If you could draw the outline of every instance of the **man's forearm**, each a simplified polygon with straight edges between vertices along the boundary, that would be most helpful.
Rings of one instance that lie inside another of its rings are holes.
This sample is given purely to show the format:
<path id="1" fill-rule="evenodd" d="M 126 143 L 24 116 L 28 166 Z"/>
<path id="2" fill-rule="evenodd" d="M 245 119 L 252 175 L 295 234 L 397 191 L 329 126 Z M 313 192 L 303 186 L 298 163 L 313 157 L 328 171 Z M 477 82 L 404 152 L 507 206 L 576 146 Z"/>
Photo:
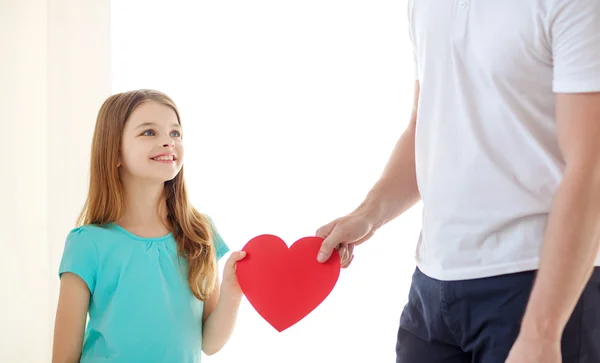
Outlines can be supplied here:
<path id="1" fill-rule="evenodd" d="M 547 226 L 545 240 L 542 249 L 540 266 L 520 332 L 530 337 L 539 338 L 559 339 L 593 270 L 594 261 L 600 249 L 600 179 L 584 172 L 566 175 L 555 197 Z"/>
<path id="2" fill-rule="evenodd" d="M 397 142 L 388 162 L 380 178 L 368 194 L 363 203 L 357 208 L 357 212 L 363 213 L 369 216 L 375 226 L 376 229 L 397 217 L 418 202 L 420 198 L 416 180 L 415 159 L 415 135 L 414 120 L 412 120 L 410 125 L 405 131 Z"/>

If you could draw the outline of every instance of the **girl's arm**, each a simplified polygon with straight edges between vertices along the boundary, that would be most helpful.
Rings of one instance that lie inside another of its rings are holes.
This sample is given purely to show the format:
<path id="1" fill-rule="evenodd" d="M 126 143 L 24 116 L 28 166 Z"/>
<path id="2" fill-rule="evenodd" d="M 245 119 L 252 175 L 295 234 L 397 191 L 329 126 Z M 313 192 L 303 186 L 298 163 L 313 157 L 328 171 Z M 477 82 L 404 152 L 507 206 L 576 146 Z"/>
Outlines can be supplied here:
<path id="1" fill-rule="evenodd" d="M 242 292 L 239 286 L 235 272 L 235 263 L 245 257 L 245 252 L 241 251 L 232 253 L 225 265 L 222 284 L 220 284 L 218 276 L 216 287 L 204 306 L 203 319 L 202 350 L 207 355 L 211 355 L 217 353 L 226 344 L 230 337 L 236 322 L 238 309 L 242 298 Z"/>
<path id="2" fill-rule="evenodd" d="M 64 273 L 61 278 L 60 292 L 55 322 L 52 363 L 74 363 L 80 361 L 84 333 L 90 296 L 90 292 L 85 282 L 78 276 L 72 273 Z"/>

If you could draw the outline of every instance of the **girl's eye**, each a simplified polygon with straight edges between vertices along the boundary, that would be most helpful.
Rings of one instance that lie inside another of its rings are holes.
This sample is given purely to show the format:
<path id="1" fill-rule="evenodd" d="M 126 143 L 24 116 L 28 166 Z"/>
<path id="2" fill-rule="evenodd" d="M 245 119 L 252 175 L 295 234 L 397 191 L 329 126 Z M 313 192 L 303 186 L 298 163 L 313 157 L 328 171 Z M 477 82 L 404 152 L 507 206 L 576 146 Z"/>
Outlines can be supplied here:
<path id="1" fill-rule="evenodd" d="M 176 137 L 181 137 L 181 133 L 179 131 L 175 130 L 171 132 L 171 136 Z"/>
<path id="2" fill-rule="evenodd" d="M 145 136 L 153 136 L 155 135 L 153 130 L 147 130 L 143 132 L 142 135 Z"/>

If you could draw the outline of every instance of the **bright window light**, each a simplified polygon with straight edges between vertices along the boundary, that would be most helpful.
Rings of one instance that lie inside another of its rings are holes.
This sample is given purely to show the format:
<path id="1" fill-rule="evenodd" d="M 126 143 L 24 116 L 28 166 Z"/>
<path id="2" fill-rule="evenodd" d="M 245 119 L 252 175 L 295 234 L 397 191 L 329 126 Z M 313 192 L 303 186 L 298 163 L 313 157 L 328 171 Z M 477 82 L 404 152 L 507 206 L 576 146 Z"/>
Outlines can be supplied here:
<path id="1" fill-rule="evenodd" d="M 232 251 L 242 248 L 249 239 L 262 233 L 277 234 L 289 244 L 304 236 L 313 235 L 318 227 L 354 209 L 378 178 L 395 143 L 409 120 L 413 94 L 413 64 L 404 2 L 392 1 L 363 2 L 335 0 L 175 1 L 121 0 L 112 2 L 113 92 L 142 88 L 154 88 L 169 94 L 180 107 L 184 131 L 186 177 L 193 203 L 200 211 L 211 215 Z M 331 295 L 310 315 L 286 331 L 278 333 L 243 300 L 236 329 L 224 350 L 202 361 L 215 363 L 248 362 L 272 363 L 341 362 L 392 362 L 400 313 L 405 303 L 414 263 L 414 251 L 421 224 L 420 205 L 383 228 L 369 241 L 356 249 L 353 265 L 342 273 Z"/>

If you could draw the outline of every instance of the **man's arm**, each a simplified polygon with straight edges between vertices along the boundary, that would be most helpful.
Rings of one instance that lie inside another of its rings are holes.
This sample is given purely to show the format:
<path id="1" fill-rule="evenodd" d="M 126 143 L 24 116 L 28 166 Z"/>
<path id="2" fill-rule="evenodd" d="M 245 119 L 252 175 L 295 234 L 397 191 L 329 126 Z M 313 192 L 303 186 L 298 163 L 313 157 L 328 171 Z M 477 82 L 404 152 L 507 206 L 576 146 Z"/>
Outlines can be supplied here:
<path id="1" fill-rule="evenodd" d="M 372 237 L 376 230 L 386 223 L 394 219 L 414 205 L 420 198 L 416 180 L 415 157 L 415 136 L 420 88 L 420 84 L 416 80 L 415 85 L 412 115 L 408 126 L 396 144 L 382 174 L 359 207 L 349 214 L 335 220 L 320 228 L 316 234 L 324 239 L 317 257 L 318 262 L 328 261 L 335 247 L 341 245 L 348 250 L 341 257 L 351 256 L 354 245 L 360 244 Z M 343 261 L 342 267 L 347 267 L 353 259 L 349 257 Z"/>
<path id="2" fill-rule="evenodd" d="M 542 250 L 540 266 L 521 328 L 521 335 L 533 339 L 560 340 L 562 333 L 593 270 L 594 261 L 600 250 L 600 141 L 600 93 L 558 94 L 556 111 L 558 140 L 565 159 L 566 166 L 563 180 L 555 196 L 548 222 Z"/>
<path id="3" fill-rule="evenodd" d="M 384 169 L 379 179 L 370 191 L 362 204 L 356 210 L 365 214 L 371 219 L 376 229 L 402 214 L 420 200 L 420 196 L 417 185 L 415 163 L 415 136 L 420 88 L 419 81 L 415 81 L 413 105 L 410 121 L 406 129 L 398 140 Z"/>

